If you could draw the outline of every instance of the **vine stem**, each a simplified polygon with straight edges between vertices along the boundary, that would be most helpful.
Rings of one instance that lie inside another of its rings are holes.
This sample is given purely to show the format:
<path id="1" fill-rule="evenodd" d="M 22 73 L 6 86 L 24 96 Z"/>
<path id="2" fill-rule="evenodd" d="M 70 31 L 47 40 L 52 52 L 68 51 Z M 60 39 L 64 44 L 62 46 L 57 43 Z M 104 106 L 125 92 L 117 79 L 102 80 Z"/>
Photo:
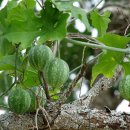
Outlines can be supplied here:
<path id="1" fill-rule="evenodd" d="M 47 100 L 50 100 L 51 99 L 48 88 L 48 85 L 45 80 L 44 75 L 42 71 L 37 72 L 39 73 L 39 77 L 41 85 L 45 87 L 42 88 L 46 91 L 45 92 Z"/>
<path id="2" fill-rule="evenodd" d="M 2 92 L 4 93 L 0 95 L 0 97 L 4 96 L 7 92 L 11 90 L 12 88 L 17 82 L 15 82 L 4 92 Z"/>
<path id="3" fill-rule="evenodd" d="M 104 45 L 99 44 L 101 45 L 97 44 L 96 44 L 88 42 L 84 42 L 71 39 L 67 38 L 65 38 L 65 41 L 78 45 L 87 46 L 89 47 L 103 49 L 113 51 L 125 53 L 130 53 L 130 49 L 126 48 L 126 49 L 117 48 Z"/>
<path id="4" fill-rule="evenodd" d="M 15 60 L 15 73 L 14 71 L 15 75 L 15 82 L 17 82 L 17 65 L 18 53 L 20 42 L 19 44 L 15 44 L 15 49 L 16 53 Z"/>
<path id="5" fill-rule="evenodd" d="M 57 43 L 57 48 L 58 58 L 60 58 L 60 42 L 59 41 L 55 42 Z"/>

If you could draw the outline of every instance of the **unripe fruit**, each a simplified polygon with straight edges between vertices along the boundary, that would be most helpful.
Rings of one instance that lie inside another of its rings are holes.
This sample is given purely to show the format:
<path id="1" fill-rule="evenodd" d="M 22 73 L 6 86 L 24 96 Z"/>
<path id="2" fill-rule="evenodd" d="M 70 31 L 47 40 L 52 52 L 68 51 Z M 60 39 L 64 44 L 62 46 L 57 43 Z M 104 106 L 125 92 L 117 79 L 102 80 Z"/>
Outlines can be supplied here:
<path id="1" fill-rule="evenodd" d="M 32 87 L 29 91 L 29 92 L 31 99 L 31 104 L 29 110 L 28 108 L 28 112 L 35 112 L 38 106 L 39 105 L 43 107 L 46 103 L 46 97 L 45 93 L 43 89 L 38 87 Z"/>
<path id="2" fill-rule="evenodd" d="M 19 87 L 16 88 L 10 92 L 8 99 L 8 101 L 9 107 L 11 111 L 17 114 L 23 114 L 29 109 L 31 102 L 31 98 L 28 92 L 25 90 Z"/>
<path id="3" fill-rule="evenodd" d="M 32 67 L 37 70 L 43 70 L 43 69 L 47 63 L 53 59 L 53 54 L 51 50 L 48 46 L 44 45 L 37 45 L 33 47 L 32 47 L 29 53 L 29 62 Z"/>
<path id="4" fill-rule="evenodd" d="M 128 75 L 124 77 L 121 81 L 119 85 L 119 90 L 122 97 L 127 100 L 130 101 L 130 75 Z"/>
<path id="5" fill-rule="evenodd" d="M 63 83 L 65 83 L 68 78 L 69 74 L 69 67 L 67 63 L 63 60 L 59 58 L 56 58 L 54 59 L 45 67 L 44 72 L 45 76 L 45 80 L 46 80 L 48 84 L 54 88 L 56 87 L 60 87 Z"/>

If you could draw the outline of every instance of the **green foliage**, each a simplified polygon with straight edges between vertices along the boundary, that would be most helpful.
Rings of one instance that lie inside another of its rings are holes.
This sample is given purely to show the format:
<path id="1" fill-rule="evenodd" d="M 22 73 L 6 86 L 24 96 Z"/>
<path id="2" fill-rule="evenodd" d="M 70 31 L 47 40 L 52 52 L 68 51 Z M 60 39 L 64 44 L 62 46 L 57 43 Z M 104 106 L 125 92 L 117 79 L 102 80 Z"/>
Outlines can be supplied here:
<path id="1" fill-rule="evenodd" d="M 54 6 L 51 2 L 46 2 L 45 4 L 45 8 L 42 12 L 41 10 L 41 21 L 43 24 L 41 28 L 41 33 L 40 37 L 39 42 L 42 43 L 48 40 L 50 41 L 59 40 L 63 39 L 65 37 L 67 29 L 66 31 L 66 25 L 67 25 L 66 23 L 69 16 L 69 14 L 67 13 L 63 13 L 65 12 L 60 11 L 55 7 Z"/>
<path id="2" fill-rule="evenodd" d="M 85 11 L 85 10 L 82 9 L 77 7 L 73 6 L 73 2 L 75 1 L 66 1 L 62 2 L 58 1 L 60 2 L 54 2 L 58 9 L 62 11 L 69 12 L 71 12 L 72 16 L 73 17 L 77 19 L 80 19 L 85 25 L 88 31 L 90 31 L 90 25 L 88 20 L 87 15 Z"/>
<path id="3" fill-rule="evenodd" d="M 130 101 L 130 75 L 126 75 L 121 81 L 119 85 L 119 90 L 122 97 L 127 100 Z"/>
<path id="4" fill-rule="evenodd" d="M 15 52 L 15 48 L 12 44 L 12 42 L 11 44 L 8 40 L 4 39 L 0 39 L 0 57 L 7 55 L 10 55 L 14 53 Z"/>
<path id="5" fill-rule="evenodd" d="M 121 64 L 123 67 L 125 72 L 125 76 L 126 75 L 130 74 L 130 61 L 128 62 L 122 62 Z"/>
<path id="6" fill-rule="evenodd" d="M 15 67 L 15 55 L 4 55 L 6 56 L 2 56 L 0 59 L 0 70 L 14 70 Z M 20 59 L 16 59 L 18 60 L 16 62 L 17 62 L 17 66 L 20 66 L 21 62 Z"/>
<path id="7" fill-rule="evenodd" d="M 12 82 L 12 78 L 13 77 L 9 76 L 5 71 L 1 73 L 0 76 L 0 93 L 2 94 L 4 92 L 11 86 Z"/>
<path id="8" fill-rule="evenodd" d="M 109 18 L 111 13 L 108 11 L 107 11 L 102 15 L 99 14 L 97 10 L 94 10 L 91 14 L 92 25 L 98 30 L 99 36 L 103 36 L 106 32 L 108 27 L 109 22 L 110 24 L 110 19 Z"/>
<path id="9" fill-rule="evenodd" d="M 127 64 L 128 63 L 123 63 L 123 61 L 124 53 L 120 52 L 108 51 L 104 51 L 104 52 L 99 58 L 98 63 L 94 66 L 92 72 L 93 70 L 93 79 L 95 79 L 95 77 L 99 74 L 103 74 L 107 77 L 113 77 L 111 76 L 115 73 L 114 72 L 116 66 L 124 64 L 125 68 L 129 65 L 129 63 Z M 130 40 L 130 38 L 125 37 L 113 34 L 107 34 L 102 37 L 98 37 L 97 40 L 102 43 L 103 43 L 108 46 L 111 46 L 119 48 L 125 48 L 127 44 Z M 130 70 L 129 69 L 125 71 L 127 72 L 126 73 Z"/>
<path id="10" fill-rule="evenodd" d="M 3 37 L 8 39 L 9 41 L 13 43 L 13 44 L 18 43 L 20 42 L 22 47 L 25 48 L 31 45 L 31 44 L 36 36 L 38 36 L 39 32 L 39 27 L 41 26 L 40 21 L 40 20 L 34 13 L 34 8 L 30 8 L 29 6 L 25 6 L 27 5 L 23 2 L 22 1 L 19 5 L 14 8 L 13 8 L 8 12 L 6 20 L 6 24 L 5 33 L 4 31 L 5 35 Z"/>
<path id="11" fill-rule="evenodd" d="M 37 73 L 38 72 L 33 69 L 29 67 L 29 68 L 26 69 L 24 74 L 24 78 L 22 82 L 24 87 L 25 89 L 26 87 L 26 89 L 31 87 L 34 86 L 38 86 L 40 84 L 39 79 L 39 78 Z"/>

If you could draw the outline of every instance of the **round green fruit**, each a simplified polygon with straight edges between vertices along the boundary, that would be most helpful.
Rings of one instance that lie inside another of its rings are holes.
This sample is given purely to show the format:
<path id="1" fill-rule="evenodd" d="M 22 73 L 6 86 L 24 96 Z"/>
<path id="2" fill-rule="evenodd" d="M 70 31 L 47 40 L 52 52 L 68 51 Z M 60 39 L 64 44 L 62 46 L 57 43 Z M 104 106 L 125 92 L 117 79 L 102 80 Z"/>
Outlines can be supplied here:
<path id="1" fill-rule="evenodd" d="M 44 71 L 45 79 L 49 85 L 55 88 L 55 87 L 59 87 L 60 86 L 64 83 L 65 83 L 68 78 L 69 74 L 69 67 L 67 63 L 63 60 L 59 58 L 57 58 L 53 59 L 45 68 Z"/>
<path id="2" fill-rule="evenodd" d="M 122 97 L 127 100 L 130 101 L 130 75 L 128 75 L 124 77 L 121 81 L 119 85 L 119 90 Z"/>
<path id="3" fill-rule="evenodd" d="M 23 114 L 29 109 L 31 102 L 31 98 L 29 93 L 25 90 L 19 87 L 16 88 L 10 92 L 8 99 L 8 101 L 9 107 L 11 111 L 17 114 Z"/>
<path id="4" fill-rule="evenodd" d="M 28 112 L 35 112 L 38 106 L 36 105 L 39 105 L 43 107 L 46 103 L 46 97 L 45 93 L 43 89 L 39 87 L 31 87 L 33 88 L 29 89 L 29 93 L 31 98 L 31 104 L 28 110 Z M 38 103 L 37 101 L 38 98 Z"/>
<path id="5" fill-rule="evenodd" d="M 32 47 L 29 53 L 29 62 L 32 67 L 37 70 L 43 70 L 43 69 L 47 63 L 53 59 L 53 54 L 51 50 L 48 46 L 44 45 L 37 45 L 33 47 Z"/>

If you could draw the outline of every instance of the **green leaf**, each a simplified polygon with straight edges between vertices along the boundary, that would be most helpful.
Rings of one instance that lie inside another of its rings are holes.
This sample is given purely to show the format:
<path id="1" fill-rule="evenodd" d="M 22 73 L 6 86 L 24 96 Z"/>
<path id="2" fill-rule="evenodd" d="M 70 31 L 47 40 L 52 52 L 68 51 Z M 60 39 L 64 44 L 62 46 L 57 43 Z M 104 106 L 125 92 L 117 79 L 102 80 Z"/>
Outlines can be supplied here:
<path id="1" fill-rule="evenodd" d="M 128 42 L 130 42 L 130 37 L 121 36 L 116 34 L 108 34 L 110 33 L 106 34 L 105 35 L 101 37 L 97 37 L 96 39 L 100 42 L 102 42 L 104 44 L 108 46 L 119 48 L 125 48 Z"/>
<path id="2" fill-rule="evenodd" d="M 20 2 L 21 6 L 25 7 L 25 5 L 28 9 L 31 8 L 29 9 L 34 9 L 36 5 L 36 4 L 35 0 L 22 0 L 21 4 Z"/>
<path id="3" fill-rule="evenodd" d="M 0 58 L 0 70 L 14 70 L 15 66 L 15 55 L 7 55 Z M 17 67 L 20 66 L 21 63 L 19 59 L 17 59 Z"/>
<path id="4" fill-rule="evenodd" d="M 92 21 L 92 25 L 98 30 L 99 34 L 99 36 L 103 36 L 106 32 L 108 27 L 109 22 L 110 24 L 110 19 L 109 18 L 111 13 L 108 11 L 104 12 L 104 14 L 102 15 L 99 14 L 97 10 L 94 10 L 90 15 Z"/>
<path id="5" fill-rule="evenodd" d="M 125 75 L 130 75 L 130 62 L 123 62 L 121 65 L 123 66 L 125 73 Z"/>
<path id="6" fill-rule="evenodd" d="M 4 26 L 4 33 L 3 37 L 8 39 L 8 40 L 14 44 L 20 42 L 22 47 L 25 48 L 29 47 L 32 43 L 35 38 L 39 35 L 41 24 L 40 18 L 37 17 L 34 13 L 34 8 L 31 7 L 35 5 L 33 5 L 28 2 L 25 0 L 24 0 L 16 7 L 12 8 L 9 12 L 7 10 L 6 14 L 7 13 L 5 19 L 6 17 L 6 26 Z M 29 3 L 31 5 L 26 5 Z M 4 23 L 2 22 L 1 22 L 2 24 Z M 8 8 L 8 5 L 7 6 Z"/>
<path id="7" fill-rule="evenodd" d="M 103 54 L 102 54 L 99 59 L 97 64 L 93 67 L 92 71 L 93 79 L 95 79 L 98 74 L 102 74 L 105 75 L 105 76 L 110 78 L 114 74 L 115 68 L 116 66 L 120 64 L 120 62 L 122 59 L 123 58 L 122 53 L 116 52 L 107 52 Z"/>
<path id="8" fill-rule="evenodd" d="M 24 78 L 23 82 L 22 82 L 25 87 L 25 88 L 29 88 L 35 86 L 39 86 L 40 83 L 39 82 L 38 73 L 32 69 L 29 68 L 25 71 Z"/>
<path id="9" fill-rule="evenodd" d="M 66 29 L 67 24 L 67 20 L 69 16 L 69 14 L 67 13 L 60 12 L 57 8 L 53 7 L 52 3 L 48 2 L 45 3 L 45 8 L 41 13 L 42 16 L 41 21 L 43 24 L 40 37 L 39 42 L 42 43 L 46 41 L 52 40 L 50 41 L 59 40 L 60 40 L 64 38 L 66 35 L 67 30 Z"/>
<path id="10" fill-rule="evenodd" d="M 55 2 L 55 4 L 59 10 L 63 11 L 70 12 L 72 13 L 72 17 L 75 17 L 76 19 L 80 19 L 85 25 L 88 31 L 90 31 L 90 26 L 87 16 L 87 14 L 84 9 L 73 6 L 73 2 L 75 1 L 69 1 L 71 2 L 65 1 L 67 2 L 63 1 L 65 2 Z"/>
<path id="11" fill-rule="evenodd" d="M 94 80 L 98 74 L 103 74 L 107 77 L 112 77 L 112 76 L 114 73 L 115 67 L 121 64 L 123 60 L 124 56 L 124 53 L 120 52 L 108 51 L 105 52 L 107 53 L 103 53 L 99 58 L 98 63 L 94 66 L 92 71 L 93 77 Z M 130 40 L 130 38 L 126 37 L 113 34 L 107 34 L 102 37 L 98 37 L 97 40 L 108 46 L 110 46 L 120 48 L 125 48 L 127 44 Z"/>
<path id="12" fill-rule="evenodd" d="M 3 0 L 0 0 L 0 7 L 1 5 L 1 4 Z"/>
<path id="13" fill-rule="evenodd" d="M 0 39 L 0 57 L 1 57 L 5 55 L 9 55 L 14 53 L 15 52 L 15 48 L 12 44 L 12 42 L 11 44 L 8 40 L 4 39 Z"/>
<path id="14" fill-rule="evenodd" d="M 11 86 L 12 82 L 12 77 L 7 74 L 8 73 L 2 72 L 0 75 L 0 93 L 3 93 L 4 92 Z"/>

